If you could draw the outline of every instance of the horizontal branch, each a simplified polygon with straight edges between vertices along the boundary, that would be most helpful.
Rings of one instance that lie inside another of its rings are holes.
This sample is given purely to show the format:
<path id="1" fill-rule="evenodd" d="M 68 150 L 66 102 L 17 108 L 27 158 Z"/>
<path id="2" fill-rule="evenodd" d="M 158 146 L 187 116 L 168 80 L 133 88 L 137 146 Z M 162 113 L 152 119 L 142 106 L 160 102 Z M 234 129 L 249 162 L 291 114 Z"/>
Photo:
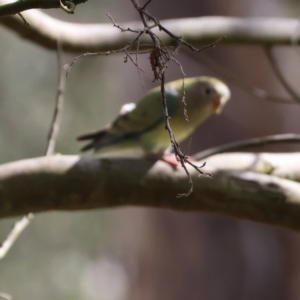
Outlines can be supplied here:
<path id="1" fill-rule="evenodd" d="M 58 0 L 25 0 L 6 3 L 7 1 L 2 0 L 1 2 L 0 0 L 0 18 L 4 16 L 14 15 L 29 9 L 36 9 L 38 8 L 43 9 L 47 9 L 60 8 L 60 1 Z M 86 2 L 88 0 L 73 0 L 71 1 L 74 5 L 74 6 L 78 5 L 78 4 Z"/>
<path id="2" fill-rule="evenodd" d="M 200 17 L 196 18 L 192 18 L 168 20 L 162 20 L 161 24 L 170 31 L 178 36 L 180 36 L 187 42 L 196 45 L 210 44 L 223 36 L 227 37 L 221 44 L 246 44 L 270 46 L 271 45 L 289 45 L 297 29 L 298 23 L 298 19 L 268 18 L 244 18 L 222 17 Z M 56 40 L 60 39 L 63 47 L 65 51 L 73 52 L 98 51 L 106 51 L 120 48 L 131 41 L 136 36 L 131 32 L 122 32 L 111 23 L 103 24 L 80 24 L 64 22 L 53 18 L 39 11 L 28 11 L 23 14 L 31 26 L 26 26 L 20 17 L 10 17 L 0 18 L 0 23 L 22 37 L 42 46 L 51 49 L 56 49 Z M 153 30 L 160 38 L 165 45 L 174 45 L 174 40 L 165 33 L 154 28 Z M 122 28 L 140 29 L 144 28 L 140 22 L 132 22 L 120 24 Z M 140 39 L 140 44 L 149 42 L 149 38 L 146 34 Z M 6 1 L 7 0 L 0 0 L 0 5 Z"/>
<path id="3" fill-rule="evenodd" d="M 249 139 L 233 142 L 205 150 L 194 155 L 193 158 L 195 160 L 202 160 L 213 155 L 228 152 L 240 151 L 244 149 L 248 149 L 251 147 L 265 146 L 266 145 L 281 143 L 300 143 L 300 135 L 298 134 L 288 133 L 290 134 L 279 134 L 260 137 Z"/>
<path id="4" fill-rule="evenodd" d="M 252 220 L 299 230 L 300 226 L 300 187 L 299 183 L 269 175 L 259 174 L 248 171 L 225 170 L 206 167 L 207 171 L 212 173 L 213 179 L 198 176 L 197 172 L 190 170 L 194 183 L 194 192 L 188 197 L 179 199 L 175 196 L 186 189 L 188 184 L 186 175 L 182 168 L 175 170 L 161 161 L 155 163 L 145 160 L 112 160 L 55 155 L 57 156 L 30 159 L 11 163 L 0 166 L 0 217 L 23 215 L 29 212 L 43 212 L 51 210 L 76 210 L 125 206 L 132 205 L 174 209 L 185 211 L 203 211 Z"/>
<path id="5" fill-rule="evenodd" d="M 219 154 L 205 159 L 207 165 L 220 169 L 227 169 L 243 171 L 249 171 L 257 173 L 272 175 L 278 177 L 288 179 L 294 181 L 300 182 L 300 170 L 299 166 L 300 162 L 300 152 L 295 152 L 293 153 L 235 153 Z M 196 153 L 195 157 L 198 155 Z"/>

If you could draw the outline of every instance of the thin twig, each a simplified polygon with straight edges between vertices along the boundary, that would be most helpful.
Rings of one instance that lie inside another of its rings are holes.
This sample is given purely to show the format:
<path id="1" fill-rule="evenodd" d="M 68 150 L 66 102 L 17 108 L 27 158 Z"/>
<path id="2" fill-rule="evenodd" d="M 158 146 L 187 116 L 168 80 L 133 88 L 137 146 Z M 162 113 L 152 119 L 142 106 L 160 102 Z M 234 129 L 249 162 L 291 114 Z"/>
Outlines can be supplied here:
<path id="1" fill-rule="evenodd" d="M 157 18 L 156 18 L 143 8 L 143 11 L 145 15 L 155 23 L 155 24 L 159 29 L 159 30 L 163 31 L 168 35 L 181 44 L 185 45 L 186 46 L 191 50 L 197 52 L 202 52 L 202 51 L 216 46 L 216 44 L 222 41 L 227 38 L 224 36 L 223 36 L 217 39 L 217 40 L 210 44 L 201 48 L 197 48 L 195 47 L 191 44 L 185 41 L 179 36 L 177 36 L 175 35 L 163 26 L 161 24 Z"/>
<path id="2" fill-rule="evenodd" d="M 65 80 L 64 71 L 62 60 L 62 49 L 60 41 L 57 41 L 57 52 L 58 70 L 59 82 L 56 97 L 55 108 L 51 125 L 48 136 L 48 141 L 46 151 L 46 156 L 52 155 L 54 152 L 55 147 L 57 138 L 59 131 L 60 121 L 61 123 L 62 112 L 64 101 Z"/>
<path id="3" fill-rule="evenodd" d="M 135 54 L 135 63 L 137 67 L 138 65 L 138 57 L 140 45 L 140 40 L 137 41 L 137 46 Z M 145 88 L 145 86 L 142 75 L 140 69 L 141 68 L 137 68 L 139 76 L 140 79 L 142 84 L 143 88 Z"/>
<path id="4" fill-rule="evenodd" d="M 210 174 L 204 173 L 201 169 L 204 165 L 199 167 L 187 160 L 188 158 L 180 149 L 174 133 L 170 125 L 169 119 L 170 119 L 166 100 L 165 83 L 165 71 L 169 62 L 173 60 L 175 63 L 179 64 L 183 77 L 183 88 L 184 86 L 184 80 L 185 74 L 181 65 L 175 58 L 177 51 L 177 47 L 170 56 L 168 49 L 152 31 L 148 23 L 148 19 L 151 19 L 159 29 L 164 31 L 168 34 L 180 44 L 182 44 L 195 51 L 201 52 L 203 50 L 195 48 L 170 32 L 160 24 L 158 20 L 149 13 L 145 8 L 150 2 L 149 1 L 142 7 L 137 0 L 130 0 L 139 14 L 144 26 L 145 33 L 149 35 L 153 43 L 154 47 L 150 54 L 150 61 L 154 76 L 154 80 L 160 80 L 162 103 L 165 120 L 165 128 L 169 135 L 170 141 L 175 153 L 176 158 L 180 163 L 188 177 L 189 187 L 188 191 L 186 193 L 178 194 L 178 197 L 187 197 L 193 192 L 193 183 L 192 178 L 186 166 L 186 163 L 190 165 L 202 175 L 210 176 Z M 183 89 L 183 96 L 182 100 L 185 104 L 185 92 Z M 203 48 L 206 49 L 215 45 L 215 43 Z M 187 113 L 185 109 L 184 113 L 187 118 Z"/>
<path id="5" fill-rule="evenodd" d="M 49 134 L 48 143 L 47 145 L 46 156 L 53 154 L 57 136 L 58 135 L 60 118 L 60 112 L 62 108 L 63 100 L 63 94 L 65 83 L 65 78 L 63 75 L 61 60 L 61 46 L 58 41 L 58 46 L 57 51 L 58 55 L 59 75 L 59 86 L 57 94 L 55 110 L 51 127 Z M 14 224 L 12 229 L 5 240 L 1 245 L 0 250 L 0 260 L 3 259 L 14 243 L 23 230 L 27 227 L 34 216 L 32 213 L 30 213 Z"/>
<path id="6" fill-rule="evenodd" d="M 72 66 L 76 63 L 78 59 L 85 57 L 92 56 L 106 56 L 117 53 L 122 52 L 124 52 L 131 48 L 131 46 L 137 42 L 144 33 L 145 32 L 139 32 L 139 33 L 135 39 L 129 43 L 124 47 L 114 50 L 112 50 L 104 52 L 97 52 L 93 53 L 89 52 L 82 54 L 74 58 L 72 62 L 69 65 L 67 69 L 66 76 L 67 78 L 68 76 Z"/>
<path id="7" fill-rule="evenodd" d="M 124 52 L 126 55 L 124 61 L 125 62 L 127 62 L 128 57 L 129 59 L 137 69 L 140 75 L 140 72 L 146 73 L 138 66 L 138 62 L 135 62 L 128 51 L 126 50 L 124 50 Z"/>
<path id="8" fill-rule="evenodd" d="M 173 56 L 172 58 L 171 56 L 171 60 L 175 62 L 179 67 L 182 75 L 182 100 L 184 113 L 184 117 L 186 121 L 189 121 L 188 117 L 187 108 L 187 104 L 185 100 L 186 99 L 185 82 L 186 75 L 184 71 L 181 63 Z"/>
<path id="9" fill-rule="evenodd" d="M 285 78 L 279 66 L 278 61 L 275 55 L 272 47 L 267 47 L 266 49 L 265 47 L 267 57 L 277 77 L 282 85 L 285 89 L 295 101 L 299 103 L 300 101 L 300 96 L 291 86 Z"/>
<path id="10" fill-rule="evenodd" d="M 30 26 L 29 22 L 27 21 L 23 15 L 24 14 L 19 13 L 18 14 L 21 18 L 26 26 Z"/>
<path id="11" fill-rule="evenodd" d="M 0 298 L 2 298 L 6 300 L 13 300 L 13 297 L 10 295 L 6 293 L 0 292 Z"/>
<path id="12" fill-rule="evenodd" d="M 33 214 L 30 213 L 22 218 L 22 219 L 18 221 L 14 224 L 12 229 L 8 235 L 4 242 L 2 242 L 0 249 L 0 260 L 3 259 L 14 243 L 18 237 L 22 232 L 29 224 L 33 217 Z"/>
<path id="13" fill-rule="evenodd" d="M 134 30 L 128 27 L 129 28 L 124 28 L 117 24 L 110 14 L 108 13 L 106 14 L 113 24 L 114 27 L 118 28 L 122 32 L 128 32 L 137 33 L 137 36 L 130 42 L 125 46 L 121 48 L 104 52 L 97 52 L 93 53 L 89 52 L 82 54 L 74 58 L 72 62 L 70 63 L 66 73 L 66 77 L 68 77 L 70 71 L 72 66 L 76 63 L 78 59 L 89 56 L 99 56 L 104 55 L 106 56 L 117 53 L 122 52 L 126 53 L 125 61 L 123 62 L 127 62 L 127 58 L 129 58 L 134 65 L 135 65 L 137 69 L 139 74 L 144 71 L 138 67 L 138 62 L 136 57 L 136 63 L 134 61 L 129 54 L 133 54 L 129 51 L 136 43 L 137 45 L 137 49 L 135 52 L 137 58 L 138 49 L 142 46 L 147 46 L 149 45 L 140 45 L 140 40 L 141 36 L 147 32 L 148 30 L 152 30 L 150 29 L 157 26 L 156 25 L 145 27 L 144 30 Z M 148 53 L 152 51 L 153 50 L 149 51 L 142 52 L 144 53 Z M 148 1 L 149 3 L 152 1 Z M 149 46 L 153 47 L 153 45 Z"/>
<path id="14" fill-rule="evenodd" d="M 202 160 L 206 158 L 216 154 L 220 154 L 226 152 L 231 152 L 248 148 L 253 147 L 263 146 L 268 144 L 285 143 L 300 143 L 300 134 L 276 134 L 278 135 L 273 135 L 262 137 L 245 140 L 231 143 L 212 148 L 202 151 L 194 155 L 192 158 L 197 161 Z"/>
<path id="15" fill-rule="evenodd" d="M 294 104 L 292 105 L 298 104 L 291 100 L 286 98 L 271 94 L 264 90 L 260 88 L 253 86 L 246 81 L 245 81 L 239 76 L 233 73 L 221 64 L 212 59 L 203 53 L 201 56 L 197 56 L 193 55 L 190 51 L 184 50 L 184 54 L 191 59 L 198 62 L 211 70 L 224 77 L 227 81 L 236 86 L 239 87 L 246 92 L 260 99 L 272 102 L 287 104 Z"/>
<path id="16" fill-rule="evenodd" d="M 106 13 L 106 14 L 113 24 L 114 26 L 115 27 L 119 29 L 120 29 L 121 32 L 127 32 L 140 33 L 140 31 L 138 30 L 133 30 L 130 28 L 126 28 L 128 29 L 123 28 L 115 22 L 111 15 L 108 13 Z"/>
<path id="17" fill-rule="evenodd" d="M 46 152 L 46 156 L 53 154 L 55 146 L 57 136 L 59 131 L 59 127 L 61 116 L 61 112 L 63 104 L 63 99 L 64 101 L 63 95 L 65 84 L 65 77 L 63 73 L 62 62 L 62 51 L 60 43 L 58 41 L 57 46 L 57 52 L 59 71 L 59 85 L 57 93 L 55 110 L 50 130 L 48 137 L 48 140 Z M 26 216 L 24 216 L 21 220 L 16 222 L 13 227 L 11 231 L 6 239 L 2 244 L 0 248 L 0 259 L 2 259 L 7 253 L 13 244 L 20 234 L 27 226 L 30 222 L 33 217 L 35 216 L 31 213 Z"/>

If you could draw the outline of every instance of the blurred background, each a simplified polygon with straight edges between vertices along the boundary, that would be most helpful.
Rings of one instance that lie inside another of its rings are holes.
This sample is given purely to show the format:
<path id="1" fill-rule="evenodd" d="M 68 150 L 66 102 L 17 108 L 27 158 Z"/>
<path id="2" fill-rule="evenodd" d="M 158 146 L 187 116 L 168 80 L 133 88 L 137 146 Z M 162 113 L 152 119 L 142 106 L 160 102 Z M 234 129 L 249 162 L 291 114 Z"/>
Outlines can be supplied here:
<path id="1" fill-rule="evenodd" d="M 54 212 L 38 214 L 5 258 L 0 263 L 0 292 L 5 292 L 17 299 L 27 300 L 32 299 L 131 300 L 161 300 L 202 299 L 207 300 L 300 299 L 300 237 L 298 233 L 254 223 L 200 213 L 187 213 L 164 210 L 128 207 L 124 208 L 64 213 Z M 47 136 L 53 111 L 58 78 L 55 52 L 44 49 L 20 39 L 12 33 L 0 27 L 1 52 L 0 87 L 0 164 L 44 155 Z M 146 88 L 142 87 L 137 71 L 131 63 L 123 64 L 123 54 L 114 56 L 86 58 L 78 61 L 71 71 L 67 82 L 64 114 L 56 151 L 63 154 L 78 154 L 80 146 L 75 140 L 76 136 L 91 130 L 99 129 L 111 121 L 124 103 L 138 101 L 148 89 L 154 86 L 147 55 L 140 58 L 140 64 L 147 73 L 143 76 Z M 202 65 L 197 59 L 204 60 L 201 53 L 194 57 L 181 52 L 179 58 L 188 76 L 205 75 L 218 76 L 228 83 L 232 91 L 232 99 L 221 116 L 213 117 L 193 134 L 191 153 L 232 141 L 271 134 L 292 132 L 299 133 L 300 106 L 271 103 L 258 99 L 209 68 Z M 148 8 L 158 19 L 192 17 L 212 15 L 250 17 L 299 17 L 300 7 L 299 1 L 285 0 L 201 0 L 154 0 Z M 259 47 L 247 46 L 228 46 L 220 44 L 215 48 L 204 51 L 206 55 L 222 65 L 222 70 L 229 70 L 248 83 L 267 90 L 277 95 L 287 96 L 275 76 L 263 50 Z M 88 2 L 77 7 L 75 15 L 71 16 L 59 10 L 46 11 L 54 17 L 71 22 L 91 23 L 110 22 L 104 13 L 109 12 L 117 23 L 140 19 L 129 1 L 99 0 Z M 281 47 L 276 52 L 285 75 L 295 87 L 299 87 L 300 65 L 299 54 L 295 48 Z M 5 238 L 15 219 L 0 220 L 0 241 Z M 181 78 L 179 68 L 175 65 L 168 68 L 167 80 Z M 298 150 L 299 146 L 285 146 L 260 149 L 264 151 L 279 151 Z M 75 55 L 65 54 L 65 63 L 70 63 Z"/>

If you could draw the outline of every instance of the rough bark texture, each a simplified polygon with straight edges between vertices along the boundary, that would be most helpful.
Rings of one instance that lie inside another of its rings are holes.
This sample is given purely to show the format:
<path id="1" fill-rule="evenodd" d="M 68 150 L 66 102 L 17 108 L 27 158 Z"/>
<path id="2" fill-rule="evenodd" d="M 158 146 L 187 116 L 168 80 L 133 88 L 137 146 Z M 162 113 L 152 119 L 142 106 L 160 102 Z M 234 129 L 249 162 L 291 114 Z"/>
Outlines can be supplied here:
<path id="1" fill-rule="evenodd" d="M 100 208 L 130 205 L 156 207 L 192 211 L 205 211 L 296 229 L 300 229 L 300 187 L 299 183 L 269 175 L 259 174 L 248 171 L 243 172 L 234 170 L 211 169 L 213 179 L 198 177 L 198 173 L 191 171 L 194 182 L 194 191 L 192 195 L 186 198 L 176 198 L 177 194 L 187 189 L 187 177 L 182 169 L 174 170 L 163 162 L 155 162 L 140 160 L 106 160 L 82 158 L 75 156 L 58 156 L 36 158 L 7 164 L 0 166 L 0 183 L 1 187 L 0 204 L 0 217 L 6 217 L 24 214 L 30 212 L 39 212 L 51 210 L 74 210 Z"/>

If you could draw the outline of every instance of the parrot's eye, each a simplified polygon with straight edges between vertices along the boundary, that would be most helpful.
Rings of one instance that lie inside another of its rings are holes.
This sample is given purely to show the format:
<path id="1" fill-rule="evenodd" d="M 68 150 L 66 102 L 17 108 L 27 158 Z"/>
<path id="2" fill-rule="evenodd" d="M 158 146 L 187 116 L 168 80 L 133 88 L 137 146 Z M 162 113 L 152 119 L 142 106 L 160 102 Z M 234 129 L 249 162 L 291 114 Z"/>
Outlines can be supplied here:
<path id="1" fill-rule="evenodd" d="M 211 93 L 211 89 L 209 88 L 205 88 L 205 94 L 208 95 Z"/>

